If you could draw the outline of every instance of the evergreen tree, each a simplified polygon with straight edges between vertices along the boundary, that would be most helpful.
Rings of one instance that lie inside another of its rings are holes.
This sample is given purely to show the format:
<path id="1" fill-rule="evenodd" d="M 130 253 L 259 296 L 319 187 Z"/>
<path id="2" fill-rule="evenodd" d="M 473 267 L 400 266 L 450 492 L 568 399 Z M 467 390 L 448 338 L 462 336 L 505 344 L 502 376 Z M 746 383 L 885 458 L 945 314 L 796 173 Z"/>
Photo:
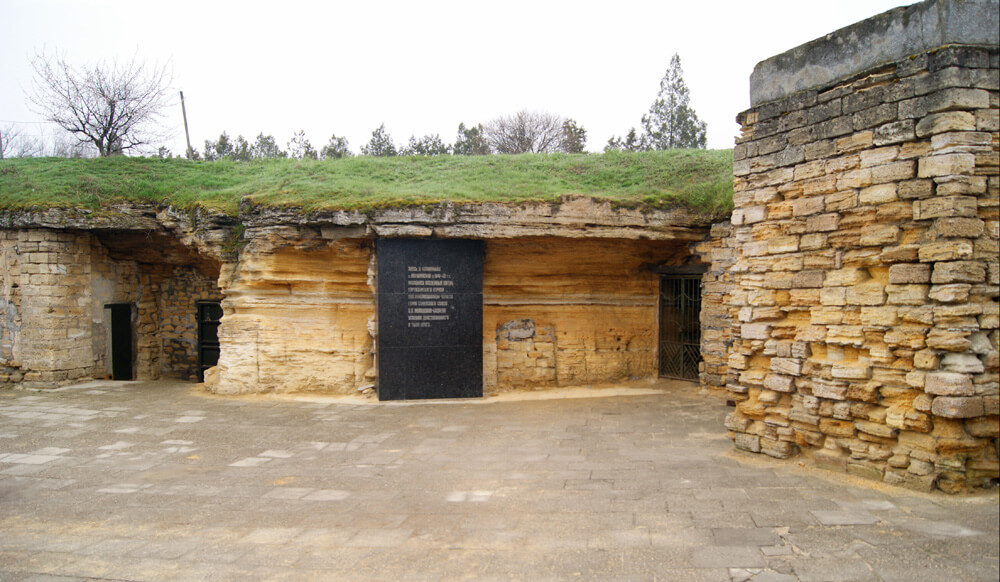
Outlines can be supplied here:
<path id="1" fill-rule="evenodd" d="M 699 119 L 690 105 L 689 91 L 684 80 L 679 55 L 675 54 L 671 59 L 669 67 L 660 83 L 660 90 L 648 113 L 641 118 L 644 132 L 642 139 L 650 149 L 661 150 L 679 148 L 706 148 L 706 124 Z"/>
<path id="2" fill-rule="evenodd" d="M 586 141 L 586 131 L 583 127 L 578 125 L 572 118 L 564 120 L 562 127 L 562 140 L 560 148 L 563 152 L 570 153 L 584 153 Z"/>
<path id="3" fill-rule="evenodd" d="M 403 150 L 402 155 L 418 155 L 423 156 L 446 155 L 451 152 L 451 148 L 443 142 L 438 134 L 426 135 L 419 139 L 411 136 L 407 147 Z"/>
<path id="4" fill-rule="evenodd" d="M 232 151 L 232 144 L 227 133 L 224 131 L 216 141 L 205 140 L 204 145 L 204 151 L 203 158 L 207 161 L 213 161 L 221 159 L 231 155 Z"/>
<path id="5" fill-rule="evenodd" d="M 237 161 L 249 161 L 252 159 L 251 150 L 251 146 L 247 140 L 240 134 L 236 139 L 231 152 L 230 157 Z"/>
<path id="6" fill-rule="evenodd" d="M 632 127 L 624 138 L 614 137 L 610 138 L 604 149 L 605 152 L 616 151 L 646 151 L 649 149 L 648 144 L 645 143 L 642 136 L 637 135 L 636 129 Z"/>
<path id="7" fill-rule="evenodd" d="M 324 159 L 338 159 L 346 157 L 350 157 L 353 155 L 349 148 L 348 140 L 345 138 L 336 136 L 335 134 L 332 134 L 328 144 L 323 147 L 321 151 L 321 157 Z"/>
<path id="8" fill-rule="evenodd" d="M 377 157 L 381 157 L 396 156 L 398 153 L 390 135 L 385 128 L 384 122 L 377 129 L 372 132 L 372 137 L 368 144 L 362 146 L 361 151 L 362 155 Z"/>
<path id="9" fill-rule="evenodd" d="M 251 147 L 251 157 L 255 160 L 283 158 L 287 158 L 287 153 L 280 149 L 273 135 L 266 135 L 259 133 L 254 144 Z"/>
<path id="10" fill-rule="evenodd" d="M 467 127 L 463 123 L 459 123 L 456 140 L 452 148 L 453 155 L 488 155 L 491 153 L 489 145 L 483 136 L 483 130 L 482 125 L 478 125 Z"/>

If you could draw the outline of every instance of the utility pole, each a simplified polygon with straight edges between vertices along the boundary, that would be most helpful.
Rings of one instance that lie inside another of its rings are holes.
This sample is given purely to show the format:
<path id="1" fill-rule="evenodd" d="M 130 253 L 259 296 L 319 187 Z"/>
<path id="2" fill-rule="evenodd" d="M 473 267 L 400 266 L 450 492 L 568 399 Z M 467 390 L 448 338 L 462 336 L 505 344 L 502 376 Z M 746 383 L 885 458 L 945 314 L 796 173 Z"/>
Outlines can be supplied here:
<path id="1" fill-rule="evenodd" d="M 191 146 L 187 119 L 186 114 L 186 110 L 184 102 L 183 91 L 180 91 L 180 96 L 182 108 L 182 115 L 183 115 L 185 131 L 187 147 L 186 155 L 189 159 L 193 159 L 193 150 Z"/>

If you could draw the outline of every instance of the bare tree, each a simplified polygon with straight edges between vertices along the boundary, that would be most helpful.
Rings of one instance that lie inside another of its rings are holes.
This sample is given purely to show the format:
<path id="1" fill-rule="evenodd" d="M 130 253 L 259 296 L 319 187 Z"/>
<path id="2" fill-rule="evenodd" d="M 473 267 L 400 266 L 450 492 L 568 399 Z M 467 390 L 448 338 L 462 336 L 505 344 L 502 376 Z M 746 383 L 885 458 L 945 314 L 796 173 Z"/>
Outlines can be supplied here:
<path id="1" fill-rule="evenodd" d="M 0 128 L 0 160 L 9 157 L 11 153 L 13 153 L 15 144 L 19 139 L 21 133 L 19 128 L 18 128 L 12 124 L 7 124 Z"/>
<path id="2" fill-rule="evenodd" d="M 87 67 L 73 67 L 63 58 L 36 54 L 32 62 L 36 77 L 29 98 L 37 112 L 75 136 L 81 142 L 94 144 L 101 156 L 118 155 L 148 145 L 164 137 L 157 131 L 161 111 L 167 104 L 167 87 L 169 80 L 166 67 L 149 67 L 134 59 L 124 64 L 115 63 L 110 64 L 102 63 Z"/>
<path id="3" fill-rule="evenodd" d="M 523 110 L 512 116 L 496 118 L 483 127 L 483 134 L 493 151 L 503 154 L 554 152 L 561 151 L 563 139 L 563 119 L 556 115 Z"/>
<path id="4" fill-rule="evenodd" d="M 70 158 L 92 158 L 97 156 L 96 151 L 91 143 L 78 141 L 72 136 L 61 131 L 59 131 L 50 137 L 51 145 L 50 155 L 55 157 Z"/>

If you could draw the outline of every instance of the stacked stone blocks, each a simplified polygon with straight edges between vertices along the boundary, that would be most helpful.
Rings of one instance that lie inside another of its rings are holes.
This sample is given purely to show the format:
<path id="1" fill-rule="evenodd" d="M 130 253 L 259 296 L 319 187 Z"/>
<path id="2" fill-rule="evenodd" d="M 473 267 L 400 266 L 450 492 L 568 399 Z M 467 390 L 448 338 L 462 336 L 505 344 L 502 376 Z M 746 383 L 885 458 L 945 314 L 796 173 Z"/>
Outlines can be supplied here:
<path id="1" fill-rule="evenodd" d="M 732 225 L 727 221 L 712 225 L 707 240 L 692 244 L 692 255 L 698 263 L 708 265 L 709 269 L 702 276 L 701 312 L 700 316 L 701 328 L 700 349 L 702 360 L 700 367 L 700 382 L 703 386 L 715 389 L 725 389 L 728 372 L 728 355 L 732 340 L 728 298 L 732 289 L 732 275 L 729 270 L 735 262 L 737 250 L 732 234 Z"/>
<path id="2" fill-rule="evenodd" d="M 998 214 L 998 105 L 1000 85 L 997 47 L 945 46 L 838 82 L 757 106 L 739 116 L 743 131 L 734 152 L 735 185 L 732 240 L 740 250 L 729 271 L 734 287 L 729 303 L 733 342 L 728 359 L 727 388 L 741 401 L 726 423 L 738 448 L 785 458 L 804 450 L 820 463 L 897 484 L 951 490 L 982 486 L 997 478 L 998 384 L 998 240 L 1000 233 Z"/>
<path id="3" fill-rule="evenodd" d="M 109 322 L 105 306 L 114 303 L 135 303 L 134 379 L 155 380 L 163 375 L 190 378 L 196 371 L 196 301 L 221 299 L 215 279 L 187 266 L 155 265 L 113 258 L 97 237 L 91 233 L 39 228 L 0 231 L 0 248 L 4 267 L 0 303 L 0 385 L 51 387 L 86 379 L 110 376 Z"/>

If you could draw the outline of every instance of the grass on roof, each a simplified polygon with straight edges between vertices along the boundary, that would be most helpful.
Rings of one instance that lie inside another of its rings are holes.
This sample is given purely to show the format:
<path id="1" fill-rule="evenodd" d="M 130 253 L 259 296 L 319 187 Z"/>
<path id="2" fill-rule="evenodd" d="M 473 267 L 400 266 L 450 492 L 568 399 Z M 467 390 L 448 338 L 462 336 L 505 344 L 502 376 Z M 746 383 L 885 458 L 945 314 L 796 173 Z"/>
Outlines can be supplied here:
<path id="1" fill-rule="evenodd" d="M 665 208 L 683 206 L 706 214 L 721 215 L 732 210 L 732 150 L 674 150 L 659 152 L 590 154 L 586 155 L 546 154 L 374 158 L 359 157 L 336 160 L 272 160 L 256 162 L 206 161 L 125 157 L 94 159 L 17 159 L 0 161 L 0 209 L 71 207 L 96 210 L 107 204 L 132 201 L 174 205 L 183 208 L 203 207 L 236 216 L 241 200 L 245 198 L 257 205 L 298 207 L 305 211 L 338 209 L 363 210 L 395 206 L 435 204 L 449 200 L 457 203 L 556 201 L 563 195 L 586 195 L 629 206 Z"/>

